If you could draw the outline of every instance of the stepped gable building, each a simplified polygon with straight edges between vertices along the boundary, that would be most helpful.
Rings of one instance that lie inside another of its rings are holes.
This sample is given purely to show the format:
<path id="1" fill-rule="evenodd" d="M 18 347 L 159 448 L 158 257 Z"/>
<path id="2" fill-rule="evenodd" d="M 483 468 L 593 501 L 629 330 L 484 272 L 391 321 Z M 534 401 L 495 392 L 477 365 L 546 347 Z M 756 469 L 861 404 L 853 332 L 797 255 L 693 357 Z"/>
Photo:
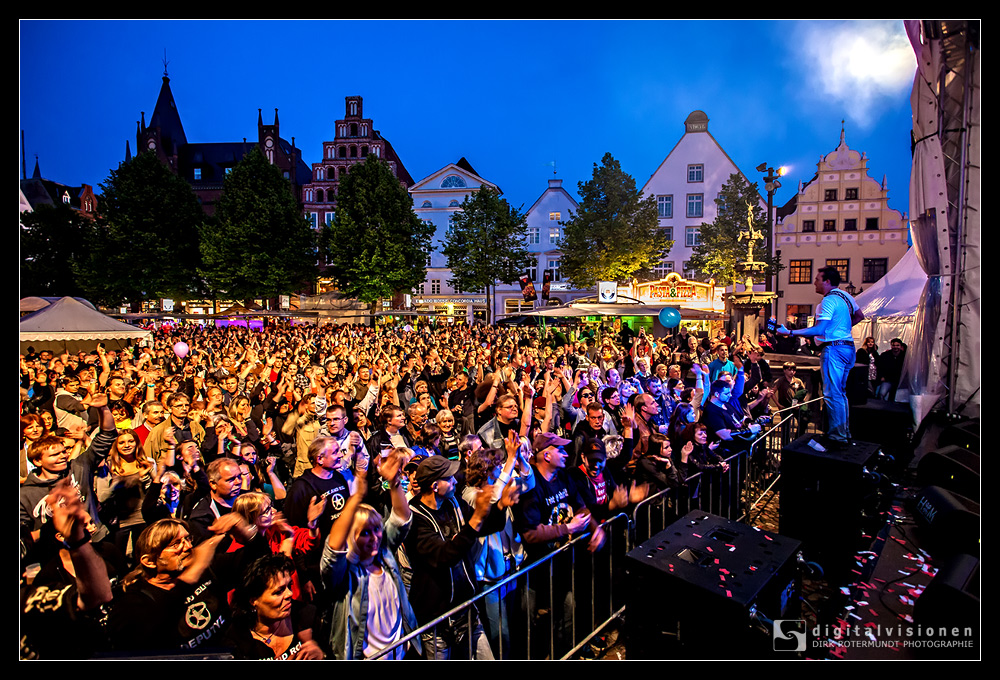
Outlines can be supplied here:
<path id="1" fill-rule="evenodd" d="M 661 279 L 676 271 L 688 280 L 700 275 L 691 269 L 689 263 L 694 247 L 700 244 L 700 227 L 702 223 L 712 223 L 717 215 L 716 199 L 731 175 L 738 173 L 746 177 L 724 150 L 708 129 L 709 118 L 703 111 L 695 110 L 684 121 L 686 131 L 643 187 L 644 196 L 656 196 L 660 227 L 674 243 L 670 253 L 653 271 L 653 278 Z M 760 205 L 766 212 L 766 202 L 760 198 Z"/>
<path id="2" fill-rule="evenodd" d="M 812 286 L 817 271 L 824 266 L 836 266 L 840 271 L 844 290 L 858 292 L 880 279 L 900 260 L 907 250 L 907 216 L 889 207 L 886 177 L 880 183 L 868 176 L 866 155 L 848 147 L 842 127 L 838 148 L 820 158 L 817 173 L 805 184 L 800 183 L 797 193 L 790 201 L 776 210 L 775 245 L 785 266 L 779 274 L 778 320 L 784 321 L 790 318 L 801 327 L 815 312 L 821 299 Z"/>
<path id="3" fill-rule="evenodd" d="M 333 140 L 323 142 L 322 161 L 313 164 L 309 180 L 303 184 L 301 199 L 306 217 L 316 227 L 333 222 L 336 206 L 336 199 L 339 182 L 350 170 L 351 166 L 365 161 L 369 155 L 384 159 L 404 187 L 408 188 L 414 184 L 412 179 L 390 143 L 373 126 L 372 119 L 363 118 L 363 98 L 359 96 L 347 96 L 345 100 L 345 118 L 335 121 L 335 136 Z"/>
<path id="4" fill-rule="evenodd" d="M 299 188 L 310 180 L 309 168 L 302 159 L 300 150 L 294 146 L 294 136 L 291 143 L 280 137 L 278 113 L 276 108 L 273 124 L 265 125 L 258 108 L 258 139 L 229 142 L 189 143 L 171 90 L 169 77 L 164 73 L 161 87 L 153 113 L 147 126 L 144 111 L 137 125 L 136 142 L 137 152 L 149 151 L 156 154 L 159 159 L 190 184 L 206 214 L 214 214 L 216 204 L 222 192 L 225 175 L 255 146 L 261 150 L 271 163 L 277 166 L 289 181 L 294 195 L 299 196 Z M 131 159 L 131 151 L 126 144 L 126 162 Z"/>

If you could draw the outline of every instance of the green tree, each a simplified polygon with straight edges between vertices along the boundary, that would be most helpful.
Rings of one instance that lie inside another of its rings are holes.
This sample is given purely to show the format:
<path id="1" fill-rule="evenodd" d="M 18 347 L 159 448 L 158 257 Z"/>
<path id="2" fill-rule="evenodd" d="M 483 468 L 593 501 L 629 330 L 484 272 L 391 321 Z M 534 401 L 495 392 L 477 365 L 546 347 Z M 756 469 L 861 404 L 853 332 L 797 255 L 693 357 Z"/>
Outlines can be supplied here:
<path id="1" fill-rule="evenodd" d="M 213 224 L 207 224 L 202 233 L 201 250 L 204 262 L 203 276 L 213 293 L 240 299 L 277 296 L 295 291 L 315 277 L 317 270 L 316 234 L 304 217 L 288 182 L 277 167 L 269 163 L 259 149 L 254 148 L 227 174 Z"/>
<path id="2" fill-rule="evenodd" d="M 75 270 L 86 249 L 92 227 L 90 220 L 78 211 L 63 203 L 54 206 L 42 205 L 34 211 L 25 211 L 21 216 L 20 253 L 21 257 L 20 278 L 22 296 L 83 296 L 84 292 L 78 282 Z"/>
<path id="3" fill-rule="evenodd" d="M 729 178 L 715 202 L 717 206 L 717 215 L 713 223 L 703 223 L 700 228 L 700 244 L 693 249 L 690 266 L 707 278 L 711 277 L 724 286 L 736 284 L 738 277 L 735 265 L 748 259 L 748 240 L 746 236 L 740 239 L 740 233 L 747 230 L 748 209 L 753 217 L 754 229 L 760 231 L 765 240 L 757 240 L 754 244 L 754 260 L 767 263 L 770 271 L 778 264 L 766 252 L 767 227 L 765 211 L 762 207 L 756 183 L 751 184 L 739 173 L 733 173 Z"/>
<path id="4" fill-rule="evenodd" d="M 370 154 L 364 163 L 352 166 L 350 173 L 339 184 L 335 220 L 323 230 L 321 249 L 329 266 L 328 272 L 341 292 L 368 304 L 373 312 L 377 302 L 398 292 L 411 290 L 424 281 L 434 227 L 423 222 L 413 210 L 411 197 L 385 162 Z"/>
<path id="5" fill-rule="evenodd" d="M 492 188 L 484 187 L 462 201 L 461 209 L 453 214 L 445 239 L 442 251 L 447 257 L 452 276 L 448 283 L 463 291 L 485 291 L 487 307 L 487 322 L 491 322 L 493 293 L 497 281 L 508 284 L 517 280 L 531 264 L 533 258 L 526 248 L 527 238 L 526 216 L 517 209 L 513 208 Z"/>
<path id="6" fill-rule="evenodd" d="M 633 178 L 622 170 L 619 162 L 606 152 L 599 167 L 595 162 L 592 180 L 579 183 L 580 205 L 573 218 L 563 223 L 564 235 L 559 244 L 562 255 L 562 272 L 576 288 L 590 288 L 603 280 L 623 282 L 634 276 L 644 276 L 667 255 L 673 244 L 658 227 L 658 215 L 654 197 L 643 198 Z"/>
<path id="7" fill-rule="evenodd" d="M 198 290 L 197 268 L 200 262 L 198 243 L 200 225 L 204 219 L 202 210 L 189 185 L 173 173 L 151 153 L 142 153 L 112 171 L 101 187 L 103 194 L 99 203 L 99 214 L 88 245 L 87 257 L 79 259 L 78 268 L 81 283 L 91 300 L 106 305 L 116 305 L 128 300 L 135 309 L 142 300 L 161 297 L 186 298 Z"/>

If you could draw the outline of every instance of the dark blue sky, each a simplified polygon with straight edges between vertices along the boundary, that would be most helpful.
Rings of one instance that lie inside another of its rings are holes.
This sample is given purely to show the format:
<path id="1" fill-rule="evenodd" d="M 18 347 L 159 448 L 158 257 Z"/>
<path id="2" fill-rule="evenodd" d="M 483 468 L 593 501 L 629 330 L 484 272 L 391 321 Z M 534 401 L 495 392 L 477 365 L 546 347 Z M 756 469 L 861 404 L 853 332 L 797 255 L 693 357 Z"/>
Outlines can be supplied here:
<path id="1" fill-rule="evenodd" d="M 165 48 L 171 85 L 189 142 L 254 140 L 258 107 L 268 123 L 278 107 L 283 138 L 294 138 L 307 164 L 320 160 L 322 141 L 334 139 L 333 121 L 344 115 L 344 96 L 362 95 L 365 114 L 391 143 L 416 181 L 464 155 L 482 176 L 498 184 L 513 205 L 531 206 L 552 175 L 551 160 L 573 194 L 579 181 L 590 179 L 593 164 L 610 151 L 642 187 L 683 133 L 683 120 L 696 108 L 709 114 L 709 131 L 753 182 L 759 162 L 791 167 L 776 201 L 780 206 L 793 195 L 797 181 L 811 179 L 820 156 L 836 148 L 843 118 L 850 147 L 867 152 L 872 177 L 888 176 L 891 206 L 906 213 L 910 162 L 910 93 L 915 62 L 900 21 L 825 22 L 749 21 L 24 21 L 20 22 L 20 127 L 24 132 L 29 175 L 37 153 L 44 177 L 68 184 L 100 184 L 123 158 L 126 139 L 134 146 L 140 110 L 150 116 L 160 87 Z"/>

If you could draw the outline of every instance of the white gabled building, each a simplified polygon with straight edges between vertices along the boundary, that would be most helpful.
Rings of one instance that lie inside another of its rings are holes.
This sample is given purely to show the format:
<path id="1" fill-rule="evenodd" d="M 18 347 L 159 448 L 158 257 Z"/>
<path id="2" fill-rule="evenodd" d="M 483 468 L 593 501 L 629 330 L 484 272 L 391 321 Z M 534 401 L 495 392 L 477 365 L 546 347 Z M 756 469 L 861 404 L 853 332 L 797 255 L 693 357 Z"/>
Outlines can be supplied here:
<path id="1" fill-rule="evenodd" d="M 654 278 L 663 279 L 668 273 L 676 271 L 684 278 L 694 278 L 697 273 L 692 271 L 688 263 L 693 253 L 693 248 L 700 243 L 700 225 L 714 221 L 717 214 L 716 200 L 732 173 L 743 174 L 708 130 L 708 117 L 703 111 L 695 110 L 686 118 L 684 134 L 643 187 L 643 195 L 656 197 L 660 228 L 666 230 L 674 245 L 669 254 L 654 271 Z M 766 201 L 760 198 L 760 205 L 766 212 Z"/>
<path id="2" fill-rule="evenodd" d="M 452 163 L 418 181 L 408 189 L 413 201 L 413 209 L 419 218 L 434 225 L 433 250 L 429 257 L 425 282 L 417 289 L 412 299 L 414 308 L 424 311 L 434 311 L 451 308 L 452 315 L 460 319 L 465 319 L 470 309 L 480 312 L 479 316 L 485 319 L 486 301 L 485 294 L 456 291 L 448 282 L 451 276 L 446 257 L 442 252 L 443 243 L 453 214 L 458 211 L 465 198 L 485 186 L 502 193 L 497 185 L 479 176 L 464 157 L 456 163 Z"/>
<path id="3" fill-rule="evenodd" d="M 518 283 L 510 285 L 498 284 L 496 288 L 494 318 L 526 311 L 546 305 L 564 304 L 583 296 L 596 294 L 596 290 L 576 290 L 561 275 L 561 254 L 556 245 L 563 236 L 563 229 L 560 223 L 571 219 L 578 208 L 578 203 L 562 186 L 563 179 L 553 178 L 548 180 L 548 187 L 526 212 L 528 235 L 527 249 L 536 257 L 535 265 L 526 272 L 533 283 L 539 298 L 536 302 L 525 302 Z M 551 274 L 550 293 L 548 304 L 541 299 L 543 278 L 545 270 Z"/>

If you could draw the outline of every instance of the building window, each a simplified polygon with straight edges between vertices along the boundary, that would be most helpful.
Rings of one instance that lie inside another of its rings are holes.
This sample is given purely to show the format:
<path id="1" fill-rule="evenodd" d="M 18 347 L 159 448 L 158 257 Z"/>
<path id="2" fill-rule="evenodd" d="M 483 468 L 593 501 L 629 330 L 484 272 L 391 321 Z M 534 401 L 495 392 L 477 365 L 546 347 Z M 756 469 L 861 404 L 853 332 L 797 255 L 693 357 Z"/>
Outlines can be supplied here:
<path id="1" fill-rule="evenodd" d="M 887 273 L 888 263 L 887 258 L 865 258 L 863 261 L 863 283 L 874 283 L 880 280 Z"/>
<path id="2" fill-rule="evenodd" d="M 460 205 L 458 201 L 454 199 L 450 201 L 449 206 L 450 207 L 460 207 Z"/>
<path id="3" fill-rule="evenodd" d="M 314 189 L 306 189 L 304 193 L 304 198 L 305 202 L 309 203 L 313 202 L 314 198 Z"/>
<path id="4" fill-rule="evenodd" d="M 674 271 L 674 262 L 672 261 L 663 260 L 653 267 L 653 274 L 655 278 L 662 279 L 666 277 L 670 273 Z"/>
<path id="5" fill-rule="evenodd" d="M 858 200 L 858 188 L 846 188 L 845 191 L 845 200 Z"/>
<path id="6" fill-rule="evenodd" d="M 786 316 L 793 319 L 796 326 L 800 328 L 806 327 L 808 324 L 808 318 L 812 313 L 812 305 L 788 305 Z"/>
<path id="7" fill-rule="evenodd" d="M 429 200 L 425 200 L 422 204 L 421 208 L 429 208 L 433 206 Z"/>
<path id="8" fill-rule="evenodd" d="M 319 181 L 323 181 L 325 177 L 324 169 L 321 167 L 316 169 L 316 180 Z"/>
<path id="9" fill-rule="evenodd" d="M 528 227 L 527 231 L 528 239 L 528 244 L 531 245 L 540 243 L 540 227 Z"/>
<path id="10" fill-rule="evenodd" d="M 685 240 L 685 245 L 688 247 L 693 247 L 701 245 L 700 234 L 700 227 L 686 227 Z"/>
<path id="11" fill-rule="evenodd" d="M 874 231 L 879 229 L 878 221 L 879 222 L 877 217 L 875 218 L 866 218 L 865 229 L 867 231 Z"/>
<path id="12" fill-rule="evenodd" d="M 815 220 L 804 220 L 802 223 L 802 233 L 811 233 L 815 232 Z"/>
<path id="13" fill-rule="evenodd" d="M 549 243 L 553 245 L 557 244 L 560 238 L 560 229 L 557 227 L 553 227 L 549 229 Z"/>
<path id="14" fill-rule="evenodd" d="M 325 222 L 327 226 L 332 225 L 335 219 L 335 213 L 331 211 L 327 211 L 325 215 Z"/>
<path id="15" fill-rule="evenodd" d="M 537 260 L 534 264 L 525 271 L 525 275 L 529 278 L 530 281 L 534 282 L 538 282 L 538 271 Z"/>
<path id="16" fill-rule="evenodd" d="M 704 198 L 703 194 L 687 194 L 687 217 L 696 218 L 703 217 L 703 204 Z"/>
<path id="17" fill-rule="evenodd" d="M 550 272 L 552 282 L 561 282 L 561 260 L 548 260 L 547 268 Z"/>
<path id="18" fill-rule="evenodd" d="M 561 220 L 561 212 L 559 211 L 553 211 L 555 212 L 550 212 L 549 217 L 550 221 L 553 220 Z"/>
<path id="19" fill-rule="evenodd" d="M 684 274 L 684 278 L 689 279 L 694 279 L 696 273 L 692 267 L 690 261 L 684 261 L 683 264 Z"/>
<path id="20" fill-rule="evenodd" d="M 318 215 L 314 212 L 307 214 L 307 218 L 310 224 L 311 228 L 315 229 L 317 225 L 317 219 Z"/>
<path id="21" fill-rule="evenodd" d="M 202 178 L 202 169 L 200 168 L 194 168 L 193 173 L 193 179 L 196 181 L 200 181 Z"/>
<path id="22" fill-rule="evenodd" d="M 464 188 L 467 186 L 465 181 L 462 177 L 455 175 L 450 175 L 442 181 L 441 186 L 443 188 Z"/>
<path id="23" fill-rule="evenodd" d="M 699 182 L 704 182 L 704 168 L 703 164 L 693 164 L 688 166 L 688 183 Z"/>
<path id="24" fill-rule="evenodd" d="M 667 240 L 673 240 L 673 227 L 661 227 L 660 230 Z"/>
<path id="25" fill-rule="evenodd" d="M 224 169 L 224 174 L 228 176 L 232 171 L 232 167 L 228 167 Z"/>
<path id="26" fill-rule="evenodd" d="M 837 201 L 837 189 L 827 189 L 824 193 L 824 201 Z"/>
<path id="27" fill-rule="evenodd" d="M 844 220 L 844 231 L 857 231 L 857 219 L 853 218 L 849 218 Z"/>
<path id="28" fill-rule="evenodd" d="M 826 267 L 836 267 L 840 275 L 842 282 L 849 282 L 849 259 L 826 259 Z"/>
<path id="29" fill-rule="evenodd" d="M 812 283 L 812 260 L 791 260 L 789 263 L 789 284 L 807 284 Z"/>
<path id="30" fill-rule="evenodd" d="M 441 282 L 438 278 L 434 280 L 431 280 L 431 295 L 439 295 L 441 292 Z"/>
<path id="31" fill-rule="evenodd" d="M 823 232 L 836 232 L 836 220 L 823 220 Z"/>
<path id="32" fill-rule="evenodd" d="M 673 195 L 663 195 L 657 196 L 658 216 L 660 218 L 672 218 L 672 203 Z"/>

